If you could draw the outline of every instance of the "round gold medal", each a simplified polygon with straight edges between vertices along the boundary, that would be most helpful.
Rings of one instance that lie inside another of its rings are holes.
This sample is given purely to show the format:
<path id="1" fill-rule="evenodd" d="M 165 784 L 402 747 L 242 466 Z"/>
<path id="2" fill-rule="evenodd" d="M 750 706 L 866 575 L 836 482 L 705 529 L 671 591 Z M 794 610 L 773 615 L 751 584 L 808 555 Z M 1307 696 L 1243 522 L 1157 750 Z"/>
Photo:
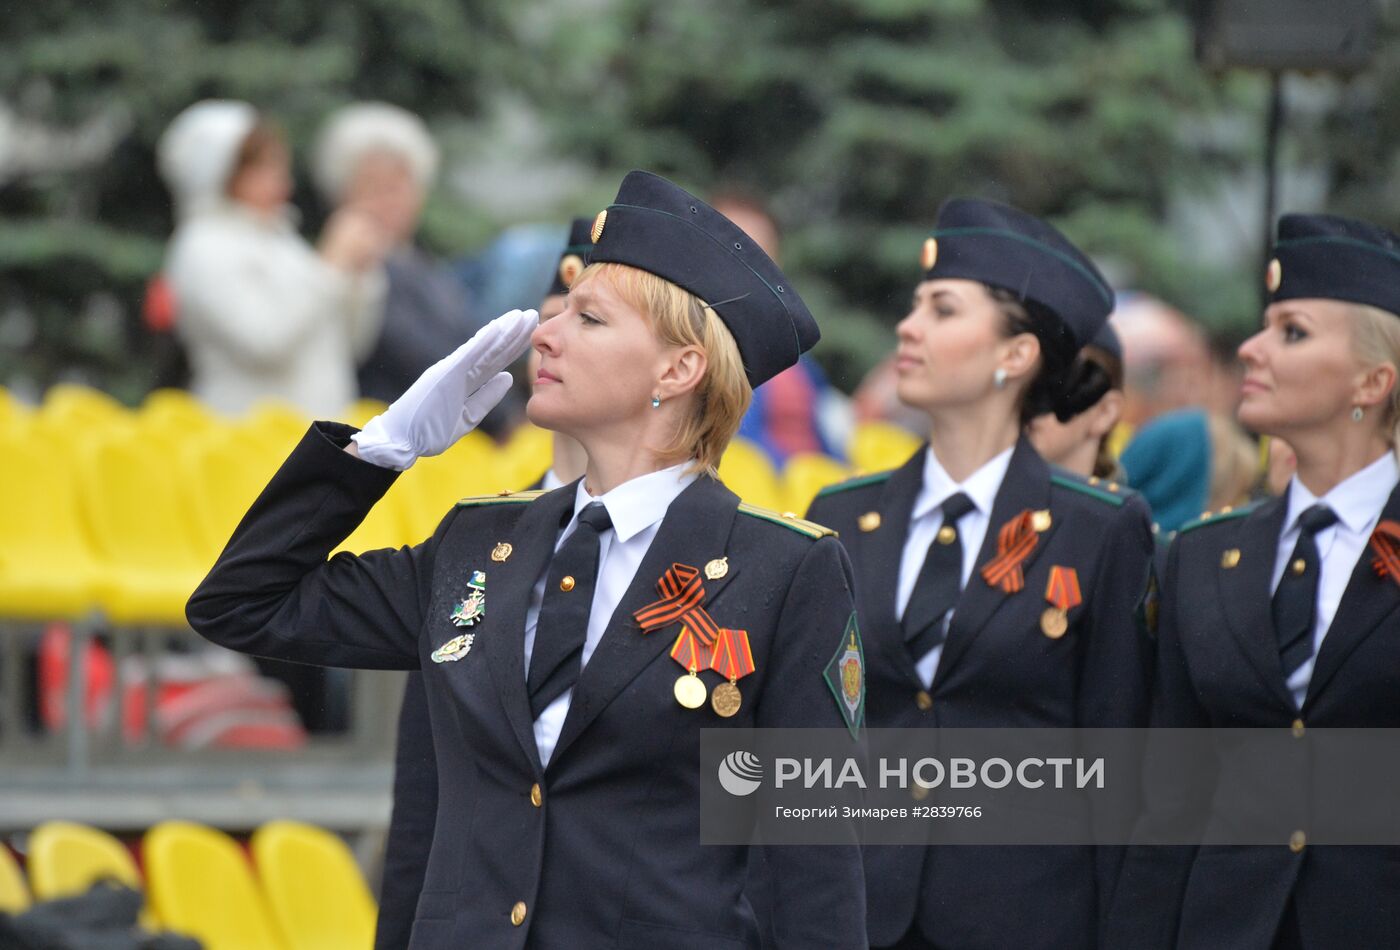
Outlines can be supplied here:
<path id="1" fill-rule="evenodd" d="M 711 706 L 720 717 L 729 718 L 736 714 L 741 707 L 742 699 L 740 691 L 734 682 L 725 682 L 716 686 L 711 695 Z"/>
<path id="2" fill-rule="evenodd" d="M 1067 613 L 1063 608 L 1049 607 L 1041 615 L 1041 629 L 1045 636 L 1052 639 L 1059 639 L 1067 632 Z"/>
<path id="3" fill-rule="evenodd" d="M 687 673 L 676 679 L 673 690 L 677 702 L 684 707 L 690 709 L 698 709 L 704 704 L 707 697 L 707 690 L 703 681 L 694 673 Z"/>

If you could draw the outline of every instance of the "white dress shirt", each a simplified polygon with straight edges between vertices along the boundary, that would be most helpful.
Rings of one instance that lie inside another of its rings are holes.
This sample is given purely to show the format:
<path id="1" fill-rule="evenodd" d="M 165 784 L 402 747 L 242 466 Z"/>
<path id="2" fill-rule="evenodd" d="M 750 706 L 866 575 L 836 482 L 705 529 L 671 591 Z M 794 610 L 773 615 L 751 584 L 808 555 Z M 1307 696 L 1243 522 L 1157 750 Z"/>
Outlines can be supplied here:
<path id="1" fill-rule="evenodd" d="M 1393 453 L 1387 452 L 1379 459 L 1337 484 L 1319 500 L 1295 477 L 1290 481 L 1286 515 L 1276 554 L 1271 591 L 1276 591 L 1300 535 L 1299 516 L 1312 505 L 1322 502 L 1338 515 L 1338 522 L 1314 535 L 1320 568 L 1316 614 L 1313 626 L 1313 653 L 1288 679 L 1287 684 L 1300 709 L 1305 699 L 1316 658 L 1359 558 L 1367 555 L 1368 542 L 1386 502 L 1400 479 L 1400 468 Z"/>
<path id="2" fill-rule="evenodd" d="M 689 461 L 630 480 L 595 498 L 585 490 L 585 480 L 578 483 L 573 517 L 558 535 L 555 552 L 577 527 L 578 514 L 588 503 L 603 502 L 612 520 L 612 528 L 601 534 L 598 573 L 581 660 L 581 668 L 587 664 L 658 531 L 671 502 L 698 477 L 695 473 L 684 471 L 691 465 Z M 572 688 L 551 702 L 535 720 L 533 728 L 542 764 L 548 764 L 568 711 L 572 695 Z M 524 648 L 525 669 L 528 673 L 548 572 L 547 565 L 534 588 L 527 612 Z"/>
<path id="3" fill-rule="evenodd" d="M 930 447 L 927 451 L 921 489 L 915 501 L 908 533 L 901 557 L 897 593 L 897 617 L 901 619 L 910 600 L 929 548 L 943 522 L 941 504 L 958 492 L 965 492 L 975 507 L 958 521 L 958 530 L 963 555 L 960 588 L 965 588 L 986 535 L 993 503 L 1006 474 L 1013 451 L 1010 447 L 987 462 L 961 483 L 955 482 L 939 462 Z M 931 685 L 941 655 L 942 645 L 931 650 L 915 663 L 924 685 Z M 951 622 L 951 610 L 944 622 Z"/>

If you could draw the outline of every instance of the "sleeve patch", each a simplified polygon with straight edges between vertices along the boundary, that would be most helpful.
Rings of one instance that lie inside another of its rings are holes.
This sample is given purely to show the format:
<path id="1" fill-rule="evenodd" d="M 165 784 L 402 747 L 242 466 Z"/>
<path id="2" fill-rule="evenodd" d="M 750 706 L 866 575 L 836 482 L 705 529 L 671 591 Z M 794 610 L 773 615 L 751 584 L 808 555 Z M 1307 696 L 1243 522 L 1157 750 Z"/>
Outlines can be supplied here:
<path id="1" fill-rule="evenodd" d="M 823 675 L 832 692 L 842 716 L 853 738 L 858 738 L 860 729 L 864 723 L 865 709 L 866 675 L 862 643 L 855 611 L 849 618 L 838 649 L 826 666 Z"/>

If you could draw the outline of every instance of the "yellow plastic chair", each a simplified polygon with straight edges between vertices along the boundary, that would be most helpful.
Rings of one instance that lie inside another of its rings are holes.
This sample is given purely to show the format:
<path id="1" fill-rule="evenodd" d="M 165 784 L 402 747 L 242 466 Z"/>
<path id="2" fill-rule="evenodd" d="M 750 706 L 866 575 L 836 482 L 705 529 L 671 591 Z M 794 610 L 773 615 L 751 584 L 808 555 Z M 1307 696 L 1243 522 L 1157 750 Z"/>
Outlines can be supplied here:
<path id="1" fill-rule="evenodd" d="M 173 437 L 188 438 L 197 437 L 209 430 L 227 425 L 227 420 L 213 412 L 191 394 L 183 390 L 173 389 L 158 389 L 147 396 L 136 413 L 136 422 L 141 428 L 169 434 Z"/>
<path id="2" fill-rule="evenodd" d="M 32 902 L 29 891 L 25 883 L 23 874 L 17 861 L 8 848 L 0 845 L 0 912 L 11 914 L 18 914 L 28 909 Z"/>
<path id="3" fill-rule="evenodd" d="M 260 827 L 251 838 L 251 849 L 262 891 L 274 920 L 287 942 L 298 950 L 368 950 L 373 946 L 378 909 L 348 847 L 340 838 L 322 829 L 292 821 L 273 821 Z"/>
<path id="4" fill-rule="evenodd" d="M 235 428 L 264 443 L 267 448 L 281 459 L 285 459 L 307 431 L 311 422 L 290 406 L 275 402 L 265 402 L 256 406 L 236 424 Z"/>
<path id="5" fill-rule="evenodd" d="M 472 431 L 442 455 L 418 460 L 400 481 L 409 483 L 410 522 L 417 541 L 427 537 L 461 498 L 476 495 L 495 494 L 503 490 L 519 490 L 528 487 L 543 473 L 543 467 L 531 478 L 522 478 L 518 473 L 520 466 L 506 458 L 488 436 Z"/>
<path id="6" fill-rule="evenodd" d="M 409 517 L 406 507 L 408 490 L 396 483 L 374 506 L 364 520 L 346 540 L 331 553 L 346 551 L 357 554 L 383 548 L 396 548 L 421 541 L 421 537 L 413 538 L 409 525 Z"/>
<path id="7" fill-rule="evenodd" d="M 26 404 L 13 395 L 8 388 L 0 386 L 0 423 L 22 420 L 32 414 L 32 409 Z"/>
<path id="8" fill-rule="evenodd" d="M 736 437 L 729 443 L 718 469 L 720 479 L 745 502 L 769 509 L 782 509 L 783 499 L 776 473 L 767 455 L 752 442 Z"/>
<path id="9" fill-rule="evenodd" d="M 241 519 L 271 478 L 281 460 L 272 456 L 265 446 L 245 434 L 216 430 L 182 446 L 176 456 L 181 485 L 180 498 L 186 513 L 201 566 L 211 567 Z"/>
<path id="10" fill-rule="evenodd" d="M 55 384 L 46 391 L 39 412 L 48 419 L 57 422 L 86 423 L 98 426 L 131 416 L 130 410 L 110 395 L 89 387 L 73 384 Z"/>
<path id="11" fill-rule="evenodd" d="M 0 617 L 28 620 L 79 619 L 95 605 L 101 569 L 91 550 L 78 511 L 78 493 L 75 461 L 34 424 L 6 427 L 0 435 L 0 519 Z"/>
<path id="12" fill-rule="evenodd" d="M 110 879 L 134 889 L 141 889 L 141 877 L 132 855 L 124 845 L 108 833 L 86 825 L 63 821 L 51 821 L 41 825 L 31 834 L 28 866 L 30 885 L 37 900 L 48 900 L 84 892 L 96 881 Z"/>
<path id="13" fill-rule="evenodd" d="M 151 828 L 143 838 L 142 851 L 147 880 L 149 901 L 161 926 L 197 938 L 207 950 L 287 950 L 288 946 L 272 918 L 247 859 L 238 844 L 225 833 L 202 825 L 181 821 L 165 821 Z"/>
<path id="14" fill-rule="evenodd" d="M 866 474 L 898 467 L 910 458 L 922 443 L 920 439 L 902 428 L 887 423 L 869 422 L 858 425 L 852 437 L 849 449 L 851 463 L 856 472 Z"/>
<path id="15" fill-rule="evenodd" d="M 340 414 L 339 419 L 358 428 L 362 428 L 371 418 L 382 413 L 387 408 L 388 404 L 374 399 L 363 398 L 355 401 Z"/>
<path id="16" fill-rule="evenodd" d="M 789 457 L 782 471 L 780 482 L 784 508 L 802 515 L 820 490 L 850 477 L 846 466 L 831 457 L 814 453 L 805 453 Z"/>
<path id="17" fill-rule="evenodd" d="M 184 604 L 207 572 L 189 529 L 179 494 L 185 487 L 164 457 L 143 440 L 118 436 L 85 446 L 84 462 L 78 476 L 81 515 L 102 569 L 98 590 L 100 602 L 110 619 L 119 624 L 154 624 L 184 627 Z"/>
<path id="18" fill-rule="evenodd" d="M 487 474 L 505 482 L 497 486 L 484 488 L 484 493 L 506 490 L 520 490 L 538 480 L 551 465 L 553 452 L 551 432 L 528 423 L 517 428 L 508 441 L 495 455 L 493 468 Z"/>

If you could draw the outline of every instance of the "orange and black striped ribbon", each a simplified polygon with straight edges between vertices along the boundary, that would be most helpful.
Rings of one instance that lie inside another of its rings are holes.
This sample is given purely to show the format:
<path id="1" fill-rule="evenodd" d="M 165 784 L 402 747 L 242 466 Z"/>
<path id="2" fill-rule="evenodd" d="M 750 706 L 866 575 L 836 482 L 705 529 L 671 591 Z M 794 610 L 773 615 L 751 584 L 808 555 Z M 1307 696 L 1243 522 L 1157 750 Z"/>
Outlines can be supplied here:
<path id="1" fill-rule="evenodd" d="M 713 650 L 702 642 L 684 625 L 669 655 L 686 670 L 696 672 L 709 668 L 713 660 Z"/>
<path id="2" fill-rule="evenodd" d="M 1375 529 L 1370 539 L 1370 546 L 1375 555 L 1372 564 L 1378 576 L 1390 578 L 1400 585 L 1400 523 L 1392 520 L 1383 520 Z"/>
<path id="3" fill-rule="evenodd" d="M 1025 587 L 1021 565 L 1029 556 L 1037 545 L 1039 536 L 1033 527 L 1031 509 L 1026 509 L 1002 526 L 998 536 L 998 554 L 980 569 L 981 576 L 989 585 L 1000 588 L 1004 593 L 1014 593 Z"/>
<path id="4" fill-rule="evenodd" d="M 681 619 L 706 648 L 710 647 L 718 634 L 718 627 L 702 606 L 705 594 L 699 569 L 679 563 L 674 563 L 657 582 L 656 589 L 661 599 L 633 613 L 645 635 Z"/>
<path id="5" fill-rule="evenodd" d="M 1072 567 L 1053 566 L 1050 572 L 1046 590 L 1046 600 L 1059 609 L 1067 611 L 1083 602 L 1076 569 Z"/>
<path id="6" fill-rule="evenodd" d="M 743 630 L 733 630 L 723 627 L 719 632 L 714 648 L 711 668 L 733 682 L 753 672 L 755 667 L 747 632 Z"/>

